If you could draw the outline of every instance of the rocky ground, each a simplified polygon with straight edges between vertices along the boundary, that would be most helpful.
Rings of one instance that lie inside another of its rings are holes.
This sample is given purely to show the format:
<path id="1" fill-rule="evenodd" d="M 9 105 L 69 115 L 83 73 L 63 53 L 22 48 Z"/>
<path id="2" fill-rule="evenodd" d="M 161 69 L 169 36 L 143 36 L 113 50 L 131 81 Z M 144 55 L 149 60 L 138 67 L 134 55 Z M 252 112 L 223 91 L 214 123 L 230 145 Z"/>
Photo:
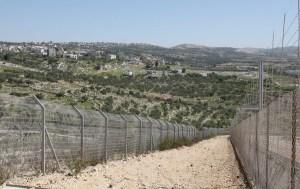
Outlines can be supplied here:
<path id="1" fill-rule="evenodd" d="M 185 147 L 146 155 L 138 157 L 130 158 L 126 161 L 120 161 L 110 162 L 105 165 L 100 164 L 94 167 L 89 167 L 84 170 L 77 176 L 68 176 L 64 174 L 57 173 L 45 176 L 24 178 L 15 178 L 8 181 L 9 183 L 43 187 L 44 188 L 67 189 L 103 189 L 107 188 L 122 189 L 148 188 L 155 189 L 161 188 L 180 189 L 221 189 L 225 188 L 238 189 L 245 188 L 243 177 L 240 173 L 228 135 L 218 137 L 203 141 L 196 144 L 191 147 Z"/>

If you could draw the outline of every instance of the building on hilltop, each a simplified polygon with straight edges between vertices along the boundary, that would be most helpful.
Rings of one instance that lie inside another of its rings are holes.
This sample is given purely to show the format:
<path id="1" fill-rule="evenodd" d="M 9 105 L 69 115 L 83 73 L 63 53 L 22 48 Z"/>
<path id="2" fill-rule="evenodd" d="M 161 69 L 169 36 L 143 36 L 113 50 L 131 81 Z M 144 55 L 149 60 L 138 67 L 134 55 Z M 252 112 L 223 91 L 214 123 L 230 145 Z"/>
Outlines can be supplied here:
<path id="1" fill-rule="evenodd" d="M 117 55 L 113 54 L 109 54 L 105 57 L 109 60 L 116 60 L 117 59 Z"/>

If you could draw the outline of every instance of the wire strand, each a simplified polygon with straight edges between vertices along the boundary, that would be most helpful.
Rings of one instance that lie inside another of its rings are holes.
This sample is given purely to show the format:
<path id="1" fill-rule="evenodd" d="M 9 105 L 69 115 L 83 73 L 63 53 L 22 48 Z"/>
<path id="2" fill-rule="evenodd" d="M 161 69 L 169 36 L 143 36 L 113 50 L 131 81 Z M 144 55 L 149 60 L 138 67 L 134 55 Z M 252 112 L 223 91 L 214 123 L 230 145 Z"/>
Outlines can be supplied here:
<path id="1" fill-rule="evenodd" d="M 294 17 L 292 21 L 287 28 L 286 33 L 285 31 L 285 35 L 288 34 L 288 33 L 294 24 L 298 17 L 298 12 Z"/>
<path id="2" fill-rule="evenodd" d="M 287 46 L 291 43 L 289 42 L 293 42 L 292 41 L 296 35 L 297 33 L 298 35 L 298 31 L 295 31 L 291 37 L 289 39 L 285 46 Z"/>

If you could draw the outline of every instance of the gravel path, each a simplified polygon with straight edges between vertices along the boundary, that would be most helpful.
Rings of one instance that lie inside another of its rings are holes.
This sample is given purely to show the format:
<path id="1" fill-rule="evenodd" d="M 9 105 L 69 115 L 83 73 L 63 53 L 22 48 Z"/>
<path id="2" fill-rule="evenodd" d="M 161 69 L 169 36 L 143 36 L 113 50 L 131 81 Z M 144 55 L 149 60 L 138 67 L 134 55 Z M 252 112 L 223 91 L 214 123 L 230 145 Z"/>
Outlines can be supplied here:
<path id="1" fill-rule="evenodd" d="M 16 178 L 10 181 L 10 183 L 19 184 L 23 184 L 31 186 L 38 186 L 47 188 L 80 189 L 103 189 L 107 188 L 120 189 L 151 188 L 156 189 L 160 188 L 187 189 L 219 189 L 223 188 L 238 189 L 245 188 L 242 176 L 239 170 L 228 136 L 222 136 L 200 142 L 191 147 L 185 147 L 162 152 L 158 152 L 139 157 L 131 158 L 127 161 L 120 161 L 110 162 L 106 165 L 98 165 L 94 167 L 89 167 L 77 176 L 68 176 L 56 173 L 50 175 L 32 178 Z"/>

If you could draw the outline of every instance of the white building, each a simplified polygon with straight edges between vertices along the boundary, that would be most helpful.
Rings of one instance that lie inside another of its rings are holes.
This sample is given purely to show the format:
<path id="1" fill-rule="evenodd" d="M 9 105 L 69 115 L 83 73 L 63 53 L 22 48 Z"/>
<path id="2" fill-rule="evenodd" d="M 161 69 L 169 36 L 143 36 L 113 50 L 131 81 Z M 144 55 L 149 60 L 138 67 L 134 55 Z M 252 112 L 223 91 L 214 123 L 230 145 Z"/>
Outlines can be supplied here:
<path id="1" fill-rule="evenodd" d="M 69 57 L 73 59 L 76 59 L 77 61 L 78 57 L 78 54 L 70 54 Z"/>
<path id="2" fill-rule="evenodd" d="M 64 57 L 73 59 L 77 60 L 78 58 L 78 54 L 71 53 L 67 53 L 65 50 Z"/>
<path id="3" fill-rule="evenodd" d="M 117 59 L 117 55 L 113 54 L 108 54 L 107 57 L 109 60 L 116 60 Z"/>
<path id="4" fill-rule="evenodd" d="M 48 50 L 43 48 L 42 50 L 41 48 L 41 52 L 42 56 L 47 56 L 48 54 Z"/>

